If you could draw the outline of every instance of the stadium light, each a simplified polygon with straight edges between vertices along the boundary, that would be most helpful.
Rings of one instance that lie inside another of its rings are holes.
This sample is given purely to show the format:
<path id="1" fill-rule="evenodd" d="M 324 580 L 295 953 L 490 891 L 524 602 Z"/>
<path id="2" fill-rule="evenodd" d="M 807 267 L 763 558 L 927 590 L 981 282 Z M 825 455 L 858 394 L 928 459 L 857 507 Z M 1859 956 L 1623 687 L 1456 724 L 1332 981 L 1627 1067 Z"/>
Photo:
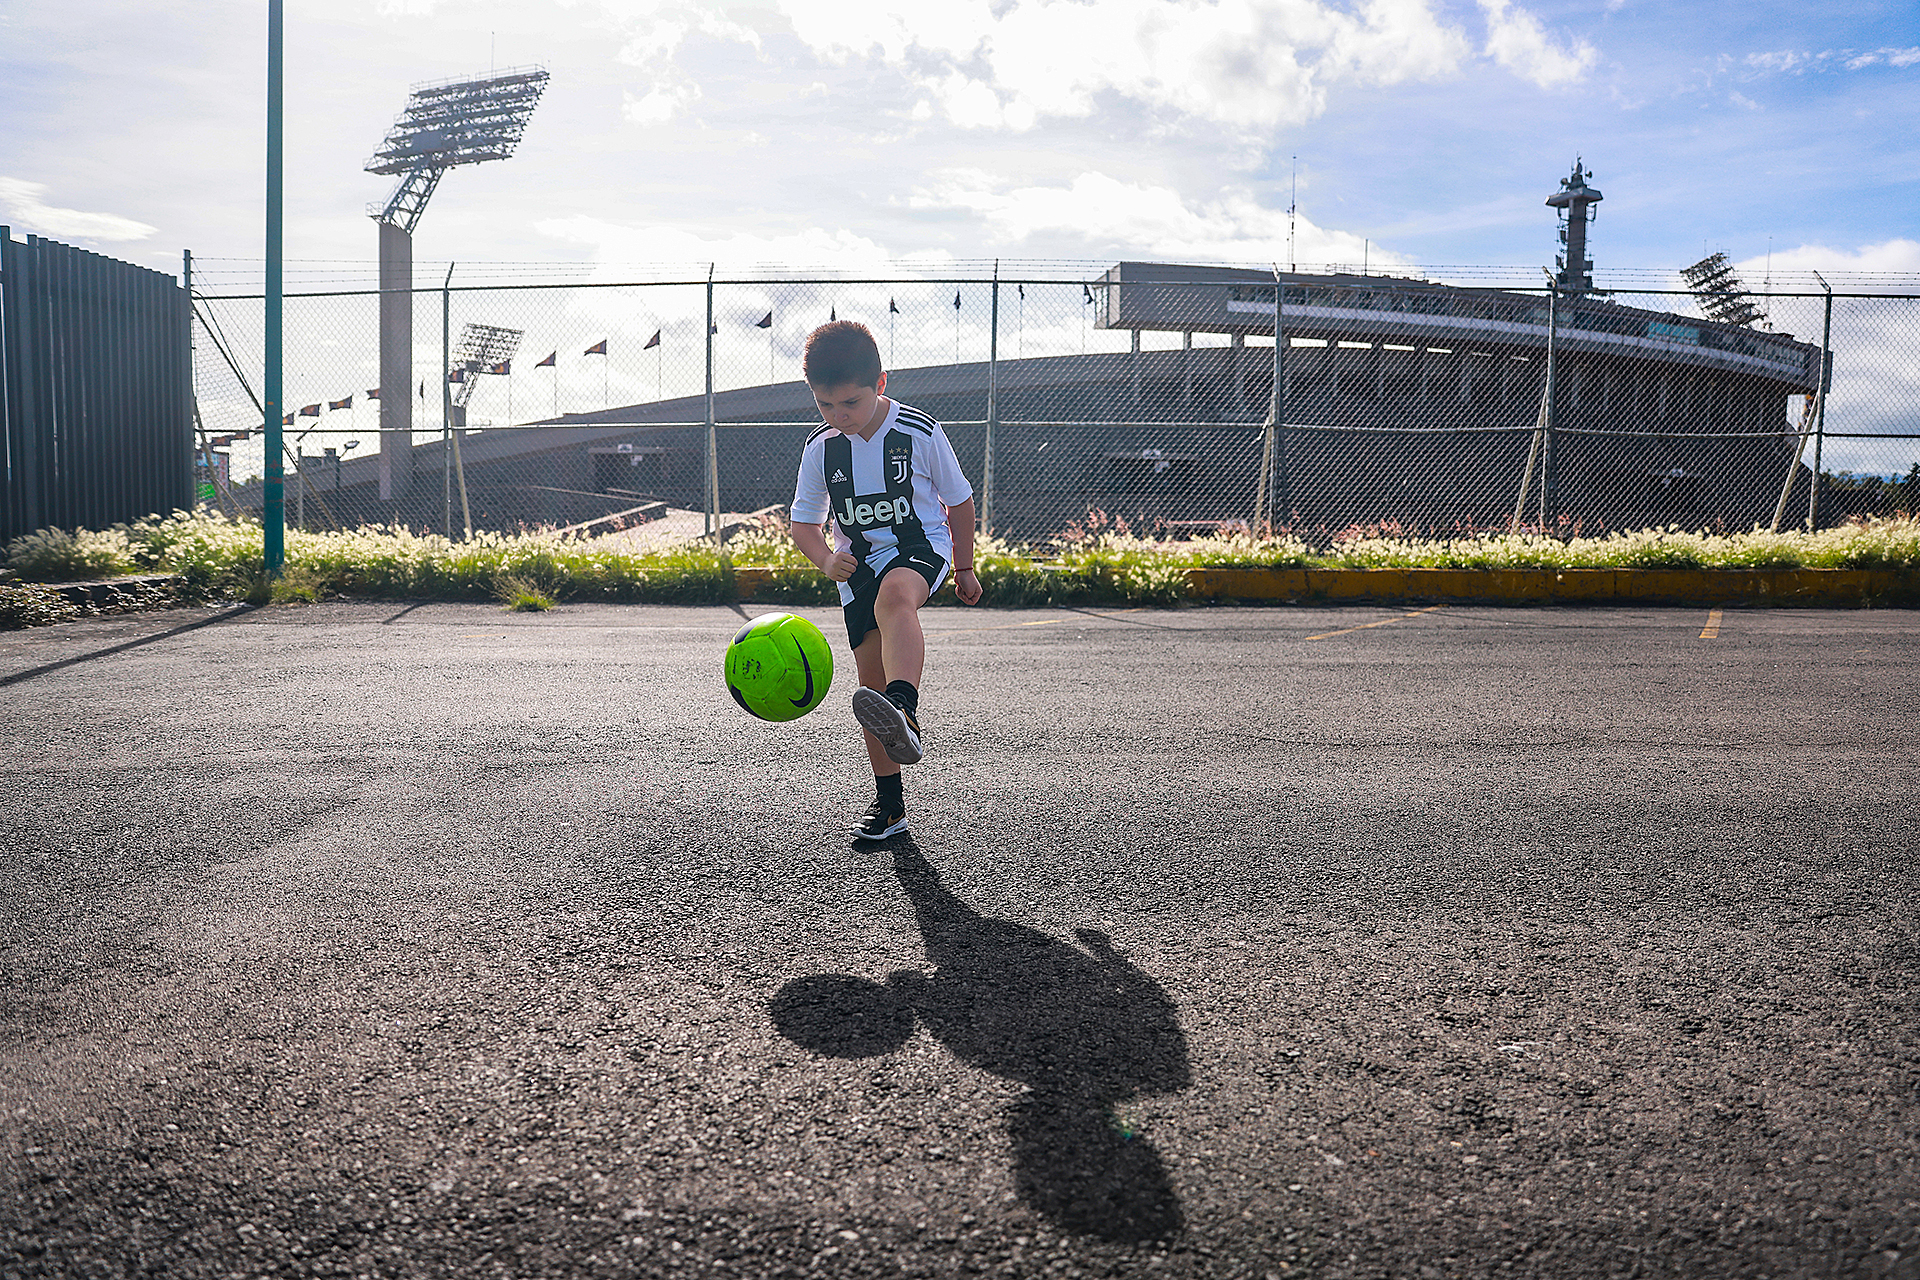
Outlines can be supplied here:
<path id="1" fill-rule="evenodd" d="M 1761 311 L 1753 302 L 1735 268 L 1723 253 L 1717 252 L 1681 270 L 1681 274 L 1705 315 L 1715 322 L 1743 326 L 1750 325 L 1761 316 Z"/>
<path id="2" fill-rule="evenodd" d="M 429 83 L 414 87 L 404 113 L 396 120 L 379 150 L 366 162 L 365 171 L 382 175 L 399 175 L 401 180 L 384 204 L 367 206 L 370 216 L 412 233 L 443 173 L 450 168 L 511 157 L 548 82 L 549 73 L 541 67 L 513 68 L 482 78 Z"/>
<path id="3" fill-rule="evenodd" d="M 367 206 L 379 229 L 380 324 L 379 346 L 382 387 L 412 387 L 412 234 L 443 174 L 450 168 L 511 157 L 550 78 L 543 67 L 511 68 L 484 76 L 415 85 L 402 115 L 393 124 L 378 151 L 363 166 L 367 172 L 400 178 L 386 202 Z M 379 497 L 391 501 L 404 498 L 412 486 L 413 396 L 402 394 L 382 397 L 380 408 Z"/>
<path id="4" fill-rule="evenodd" d="M 448 372 L 449 379 L 457 372 L 463 375 L 453 394 L 453 406 L 464 410 L 478 384 L 477 377 L 511 360 L 516 353 L 524 331 L 470 322 L 464 326 Z"/>

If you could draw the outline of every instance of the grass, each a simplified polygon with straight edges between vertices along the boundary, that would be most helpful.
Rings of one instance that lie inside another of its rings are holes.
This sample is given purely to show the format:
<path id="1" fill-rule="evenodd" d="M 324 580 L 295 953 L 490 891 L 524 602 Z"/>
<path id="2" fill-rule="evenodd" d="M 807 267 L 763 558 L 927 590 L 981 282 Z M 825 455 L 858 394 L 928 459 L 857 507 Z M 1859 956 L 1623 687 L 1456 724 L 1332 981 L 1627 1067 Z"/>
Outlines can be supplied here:
<path id="1" fill-rule="evenodd" d="M 754 599 L 774 603 L 826 605 L 836 600 L 835 588 L 805 560 L 777 520 L 749 528 L 718 548 L 702 542 L 637 553 L 555 533 L 482 534 L 462 543 L 397 527 L 314 533 L 288 530 L 283 574 L 270 581 L 262 570 L 261 526 L 213 513 L 178 512 L 97 531 L 43 530 L 6 544 L 4 561 L 30 584 L 153 571 L 181 575 L 181 600 L 243 599 L 263 605 L 352 597 L 500 601 L 507 609 L 545 609 L 580 601 L 711 604 L 735 600 L 734 566 L 764 567 L 773 571 Z M 1240 531 L 1178 541 L 1149 536 L 1095 512 L 1048 545 L 1033 548 L 984 537 L 976 547 L 976 567 L 990 602 L 1005 607 L 1081 603 L 1171 605 L 1185 599 L 1185 570 L 1192 568 L 1800 568 L 1920 570 L 1920 521 L 1910 517 L 1865 520 L 1817 533 L 1710 534 L 1672 527 L 1594 537 L 1475 533 L 1440 539 L 1412 537 L 1390 526 L 1348 529 L 1318 549 L 1288 534 L 1263 537 Z M 59 612 L 38 597 L 10 596 L 0 611 L 0 627 Z"/>

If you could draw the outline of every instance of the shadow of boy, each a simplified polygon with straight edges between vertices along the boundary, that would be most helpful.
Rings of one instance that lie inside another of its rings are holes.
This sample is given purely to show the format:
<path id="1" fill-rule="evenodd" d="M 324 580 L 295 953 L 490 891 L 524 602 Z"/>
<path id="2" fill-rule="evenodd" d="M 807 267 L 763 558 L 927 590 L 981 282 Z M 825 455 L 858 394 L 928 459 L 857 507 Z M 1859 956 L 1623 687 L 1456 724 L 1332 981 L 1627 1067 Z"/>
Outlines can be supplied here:
<path id="1" fill-rule="evenodd" d="M 1191 1083 L 1187 1049 L 1174 1004 L 1158 984 L 1123 957 L 1102 932 L 1076 930 L 1084 951 L 1026 926 L 983 916 L 952 894 L 909 836 L 892 840 L 895 869 L 914 909 L 933 974 L 894 972 L 884 984 L 844 974 L 798 978 L 782 988 L 770 1005 L 775 1026 L 791 1041 L 828 1057 L 867 1057 L 898 1049 L 918 1022 L 961 1060 L 1027 1087 L 1013 1103 L 1008 1121 L 1017 1194 L 1028 1207 L 1062 1230 L 1114 1241 L 1138 1241 L 1169 1236 L 1182 1227 L 1181 1208 L 1164 1163 L 1150 1144 L 1116 1120 L 1112 1108 L 1131 1096 L 1179 1091 Z"/>

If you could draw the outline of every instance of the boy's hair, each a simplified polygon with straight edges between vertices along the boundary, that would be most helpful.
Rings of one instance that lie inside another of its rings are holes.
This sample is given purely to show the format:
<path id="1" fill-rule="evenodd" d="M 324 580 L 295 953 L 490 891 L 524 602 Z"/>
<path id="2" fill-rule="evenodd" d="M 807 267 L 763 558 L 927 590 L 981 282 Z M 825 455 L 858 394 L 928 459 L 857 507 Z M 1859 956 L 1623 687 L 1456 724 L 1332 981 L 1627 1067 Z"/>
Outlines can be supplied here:
<path id="1" fill-rule="evenodd" d="M 877 345 L 870 331 L 862 324 L 852 321 L 834 321 L 819 327 L 810 334 L 806 343 L 803 361 L 804 378 L 811 387 L 834 387 L 850 383 L 866 387 L 876 387 L 883 368 Z"/>

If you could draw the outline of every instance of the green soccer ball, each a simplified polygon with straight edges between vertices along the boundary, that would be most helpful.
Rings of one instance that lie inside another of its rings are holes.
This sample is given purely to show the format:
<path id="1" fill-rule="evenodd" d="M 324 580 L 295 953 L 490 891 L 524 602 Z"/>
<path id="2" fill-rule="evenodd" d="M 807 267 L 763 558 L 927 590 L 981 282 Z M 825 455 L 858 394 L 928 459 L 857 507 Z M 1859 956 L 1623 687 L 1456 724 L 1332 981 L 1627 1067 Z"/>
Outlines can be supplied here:
<path id="1" fill-rule="evenodd" d="M 734 637 L 725 654 L 725 677 L 729 693 L 742 708 L 762 720 L 780 722 L 796 719 L 822 703 L 830 687 L 832 675 L 832 652 L 824 635 L 812 622 L 794 615 L 778 613 L 755 618 Z"/>

